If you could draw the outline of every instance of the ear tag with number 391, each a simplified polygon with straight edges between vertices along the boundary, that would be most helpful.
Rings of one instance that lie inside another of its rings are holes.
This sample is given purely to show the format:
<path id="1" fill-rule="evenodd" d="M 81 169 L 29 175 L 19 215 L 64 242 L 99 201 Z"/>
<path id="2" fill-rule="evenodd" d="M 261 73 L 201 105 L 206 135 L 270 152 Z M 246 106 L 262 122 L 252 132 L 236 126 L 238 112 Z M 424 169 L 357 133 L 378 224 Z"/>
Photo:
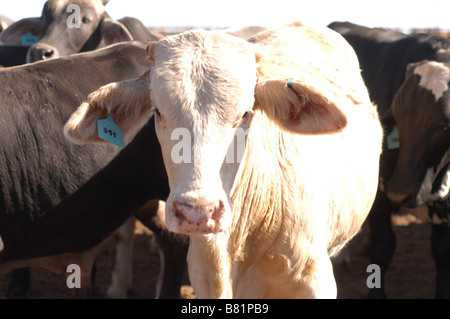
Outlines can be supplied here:
<path id="1" fill-rule="evenodd" d="M 122 130 L 114 121 L 112 114 L 110 113 L 107 118 L 102 120 L 98 120 L 98 136 L 102 139 L 106 141 L 121 147 L 125 147 L 124 138 L 124 134 Z"/>

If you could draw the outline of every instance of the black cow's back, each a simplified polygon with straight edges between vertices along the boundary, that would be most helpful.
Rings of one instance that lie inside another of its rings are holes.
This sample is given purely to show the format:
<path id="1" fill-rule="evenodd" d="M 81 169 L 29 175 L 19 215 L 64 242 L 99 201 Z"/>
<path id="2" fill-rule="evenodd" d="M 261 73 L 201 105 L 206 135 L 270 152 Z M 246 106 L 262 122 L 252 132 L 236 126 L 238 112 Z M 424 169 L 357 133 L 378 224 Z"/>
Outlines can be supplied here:
<path id="1" fill-rule="evenodd" d="M 66 140 L 63 134 L 63 127 L 70 116 L 87 96 L 99 87 L 108 83 L 137 77 L 146 71 L 149 67 L 144 44 L 122 44 L 99 51 L 8 69 L 0 70 L 0 76 L 2 83 L 0 87 L 0 123 L 0 233 L 5 245 L 4 258 L 28 257 L 22 253 L 27 249 L 24 244 L 33 238 L 26 238 L 39 220 L 45 217 L 46 213 L 79 187 L 104 166 L 121 150 L 109 144 L 75 145 Z"/>
<path id="2" fill-rule="evenodd" d="M 0 67 L 10 67 L 23 64 L 26 63 L 26 57 L 29 47 L 25 46 L 10 46 L 0 45 Z"/>
<path id="3" fill-rule="evenodd" d="M 353 48 L 357 54 L 365 83 L 368 88 L 371 99 L 377 104 L 378 110 L 381 115 L 385 114 L 390 108 L 395 94 L 403 82 L 405 78 L 406 71 L 408 64 L 424 60 L 436 60 L 440 49 L 450 49 L 450 40 L 442 37 L 428 34 L 415 34 L 407 35 L 390 29 L 376 28 L 369 28 L 346 22 L 344 23 L 334 22 L 328 26 L 338 32 L 346 39 Z"/>

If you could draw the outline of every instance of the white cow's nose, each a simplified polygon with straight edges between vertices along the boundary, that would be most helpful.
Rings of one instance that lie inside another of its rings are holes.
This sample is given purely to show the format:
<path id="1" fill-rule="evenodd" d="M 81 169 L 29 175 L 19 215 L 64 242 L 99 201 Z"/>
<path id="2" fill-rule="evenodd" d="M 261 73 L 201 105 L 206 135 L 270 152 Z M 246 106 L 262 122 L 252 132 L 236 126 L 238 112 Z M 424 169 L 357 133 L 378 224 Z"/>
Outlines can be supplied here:
<path id="1" fill-rule="evenodd" d="M 187 234 L 198 233 L 216 233 L 222 231 L 222 221 L 225 211 L 225 204 L 220 200 L 212 204 L 198 207 L 194 207 L 190 205 L 177 202 L 178 201 L 173 202 L 173 211 L 178 223 L 178 232 Z"/>

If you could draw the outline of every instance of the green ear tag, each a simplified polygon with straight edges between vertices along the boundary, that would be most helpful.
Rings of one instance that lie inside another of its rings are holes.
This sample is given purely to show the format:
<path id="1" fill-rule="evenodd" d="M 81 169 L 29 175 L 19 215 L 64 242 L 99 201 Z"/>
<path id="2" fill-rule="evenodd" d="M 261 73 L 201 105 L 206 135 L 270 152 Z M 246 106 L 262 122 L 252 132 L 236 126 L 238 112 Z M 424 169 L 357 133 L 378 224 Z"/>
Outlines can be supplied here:
<path id="1" fill-rule="evenodd" d="M 387 144 L 388 150 L 391 150 L 398 149 L 400 146 L 399 138 L 399 134 L 397 126 L 394 126 L 393 130 L 392 131 L 387 137 Z"/>
<path id="2" fill-rule="evenodd" d="M 102 120 L 98 120 L 98 136 L 102 139 L 106 141 L 121 147 L 125 147 L 124 138 L 124 134 L 122 130 L 114 121 L 112 114 L 110 113 L 107 118 Z"/>
<path id="3" fill-rule="evenodd" d="M 22 46 L 31 46 L 38 42 L 39 40 L 39 38 L 35 36 L 30 32 L 28 32 L 28 33 L 21 37 L 21 42 Z"/>

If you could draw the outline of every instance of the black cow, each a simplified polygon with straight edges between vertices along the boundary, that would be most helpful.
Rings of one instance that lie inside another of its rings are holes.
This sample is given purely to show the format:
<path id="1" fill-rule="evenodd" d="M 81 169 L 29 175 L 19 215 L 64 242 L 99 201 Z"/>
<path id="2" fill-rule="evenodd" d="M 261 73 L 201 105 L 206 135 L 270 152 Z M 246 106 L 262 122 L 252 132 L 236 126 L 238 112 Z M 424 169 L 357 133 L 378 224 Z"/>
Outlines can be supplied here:
<path id="1" fill-rule="evenodd" d="M 153 198 L 166 199 L 169 192 L 168 180 L 154 127 L 154 121 L 151 119 L 128 145 L 106 166 L 75 192 L 51 210 L 31 228 L 26 256 L 38 257 L 70 251 L 83 251 L 101 242 L 127 218 L 134 215 L 155 233 L 157 243 L 163 252 L 163 257 L 161 272 L 163 283 L 158 294 L 159 298 L 179 298 L 182 279 L 186 269 L 186 258 L 188 246 L 188 240 L 182 236 L 169 233 L 161 223 L 161 219 L 154 215 L 153 203 L 148 199 Z M 52 271 L 58 271 L 62 267 L 66 267 L 74 257 L 65 254 L 62 259 L 58 256 L 41 258 L 47 263 L 52 263 Z M 147 165 L 151 165 L 154 170 L 142 170 Z M 2 257 L 9 261 L 7 253 Z M 7 267 L 9 263 L 3 261 L 3 266 Z"/>
<path id="2" fill-rule="evenodd" d="M 88 94 L 100 86 L 115 80 L 133 77 L 149 68 L 144 43 L 132 43 L 113 46 L 103 50 L 15 68 L 0 70 L 1 85 L 0 90 L 0 107 L 2 111 L 0 130 L 0 235 L 3 245 L 0 255 L 0 267 L 3 271 L 29 265 L 34 265 L 34 261 L 26 263 L 22 260 L 67 252 L 91 246 L 98 242 L 98 238 L 93 238 L 88 241 L 79 241 L 80 236 L 73 237 L 72 244 L 67 246 L 57 239 L 57 235 L 44 231 L 40 234 L 40 229 L 63 226 L 63 224 L 49 225 L 48 211 L 72 193 L 96 172 L 103 167 L 118 153 L 119 148 L 109 145 L 98 145 L 76 146 L 66 141 L 62 134 L 63 125 L 71 114 Z M 81 220 L 58 215 L 57 223 L 75 224 Z M 107 227 L 96 229 L 97 235 L 104 239 L 111 230 Z M 110 226 L 118 228 L 120 220 L 112 220 Z"/>
<path id="3" fill-rule="evenodd" d="M 370 291 L 369 298 L 386 297 L 384 290 L 384 276 L 395 250 L 395 239 L 391 222 L 391 212 L 397 211 L 401 206 L 409 208 L 411 212 L 432 223 L 432 250 L 437 272 L 436 285 L 436 298 L 450 298 L 450 230 L 448 218 L 449 211 L 448 206 L 450 147 L 449 123 L 450 109 L 450 94 L 448 90 L 450 78 L 450 40 L 442 37 L 426 34 L 413 34 L 408 36 L 391 30 L 366 28 L 348 23 L 333 23 L 329 27 L 341 33 L 356 51 L 360 62 L 364 79 L 372 99 L 377 104 L 379 113 L 383 115 L 382 122 L 385 133 L 385 141 L 380 162 L 380 187 L 369 218 L 371 233 L 371 244 L 370 253 L 372 263 L 380 265 L 382 273 L 382 285 L 380 289 L 375 288 Z"/>
<path id="4" fill-rule="evenodd" d="M 157 294 L 158 298 L 179 298 L 181 283 L 187 266 L 186 261 L 188 242 L 187 236 L 176 235 L 167 231 L 161 219 L 154 215 L 151 198 L 166 199 L 169 193 L 169 185 L 160 147 L 156 134 L 153 119 L 151 119 L 123 151 L 75 193 L 55 209 L 55 216 L 78 216 L 82 210 L 84 216 L 91 225 L 88 229 L 83 225 L 83 236 L 90 240 L 96 236 L 97 228 L 107 227 L 117 218 L 133 214 L 146 226 L 156 234 L 155 238 L 162 254 L 161 269 Z M 66 233 L 59 235 L 67 238 L 68 243 L 72 241 L 72 236 L 77 236 L 76 231 L 71 234 Z M 95 216 L 97 225 L 92 225 L 91 215 Z M 151 164 L 152 170 L 142 169 Z"/>
<path id="5" fill-rule="evenodd" d="M 29 18 L 23 19 L 9 26 L 0 36 L 0 42 L 12 45 L 23 45 L 23 37 L 31 36 L 37 43 L 31 43 L 27 58 L 27 62 L 49 59 L 80 52 L 84 52 L 101 48 L 114 43 L 133 40 L 146 41 L 154 41 L 160 38 L 156 35 L 150 33 L 138 19 L 127 17 L 116 21 L 110 18 L 104 9 L 109 0 L 78 0 L 74 1 L 60 0 L 48 0 L 44 6 L 41 18 Z"/>
<path id="6" fill-rule="evenodd" d="M 0 67 L 9 67 L 19 65 L 26 63 L 26 57 L 29 47 L 23 46 L 6 46 L 0 45 Z"/>

